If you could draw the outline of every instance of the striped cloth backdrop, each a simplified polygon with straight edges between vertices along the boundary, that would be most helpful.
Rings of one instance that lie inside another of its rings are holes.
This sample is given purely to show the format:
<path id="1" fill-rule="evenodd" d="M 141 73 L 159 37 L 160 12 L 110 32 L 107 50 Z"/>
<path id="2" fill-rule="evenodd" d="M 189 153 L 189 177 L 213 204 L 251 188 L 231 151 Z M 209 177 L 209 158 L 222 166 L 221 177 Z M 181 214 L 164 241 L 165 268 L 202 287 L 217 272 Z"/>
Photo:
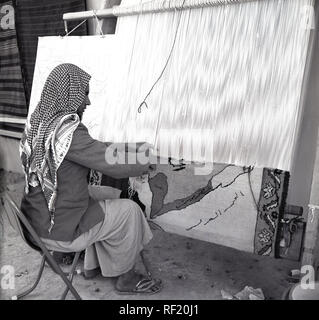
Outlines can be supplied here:
<path id="1" fill-rule="evenodd" d="M 1 22 L 0 27 L 0 135 L 3 135 L 18 138 L 20 137 L 23 130 L 27 115 L 27 108 L 24 89 L 23 81 L 20 64 L 20 59 L 17 41 L 14 19 L 14 11 L 12 1 L 0 2 L 0 6 L 1 10 L 0 17 Z"/>
<path id="2" fill-rule="evenodd" d="M 82 11 L 86 10 L 86 5 L 85 0 L 13 0 L 7 1 L 0 0 L 0 7 L 1 9 L 0 18 L 2 22 L 0 25 L 0 135 L 8 136 L 17 138 L 21 137 L 28 112 L 28 108 L 31 92 L 38 40 L 38 36 L 59 35 L 64 35 L 63 13 L 69 12 Z M 87 35 L 87 30 L 86 24 L 82 24 L 72 35 Z M 69 31 L 80 22 L 69 23 Z M 11 23 L 8 27 L 8 21 Z M 11 20 L 8 20 L 9 15 Z"/>
<path id="3" fill-rule="evenodd" d="M 62 17 L 64 13 L 71 12 L 82 11 L 86 10 L 86 0 L 15 0 L 17 33 L 18 37 L 18 41 L 21 53 L 21 57 L 23 72 L 25 77 L 26 93 L 27 101 L 29 104 L 32 85 L 32 82 L 37 50 L 38 37 L 63 35 L 65 34 L 63 21 Z M 71 34 L 74 35 L 87 35 L 87 27 L 85 22 Z M 82 21 L 76 21 L 69 24 L 69 31 L 70 30 Z"/>

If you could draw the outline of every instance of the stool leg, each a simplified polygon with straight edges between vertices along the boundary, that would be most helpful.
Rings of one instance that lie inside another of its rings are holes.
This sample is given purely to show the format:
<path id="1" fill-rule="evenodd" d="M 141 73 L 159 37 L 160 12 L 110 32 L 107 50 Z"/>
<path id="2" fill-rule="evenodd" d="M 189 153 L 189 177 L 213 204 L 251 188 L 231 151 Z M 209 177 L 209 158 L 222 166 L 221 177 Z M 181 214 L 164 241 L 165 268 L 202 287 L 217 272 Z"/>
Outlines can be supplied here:
<path id="1" fill-rule="evenodd" d="M 71 268 L 71 270 L 69 274 L 69 279 L 71 283 L 72 283 L 75 270 L 76 267 L 78 262 L 79 257 L 81 252 L 76 252 L 76 254 L 75 254 Z M 67 286 L 61 297 L 61 300 L 65 300 L 66 297 L 69 290 L 69 287 Z"/>
<path id="2" fill-rule="evenodd" d="M 75 289 L 72 284 L 69 280 L 68 278 L 62 270 L 58 265 L 51 255 L 48 251 L 45 251 L 46 256 L 46 260 L 50 266 L 53 270 L 55 272 L 59 275 L 72 293 L 76 300 L 81 300 L 81 298 L 78 293 Z"/>
<path id="3" fill-rule="evenodd" d="M 42 258 L 41 263 L 37 278 L 33 286 L 29 289 L 20 294 L 17 295 L 17 299 L 20 299 L 29 294 L 36 288 L 40 280 L 44 269 L 45 263 L 45 258 L 43 255 Z"/>

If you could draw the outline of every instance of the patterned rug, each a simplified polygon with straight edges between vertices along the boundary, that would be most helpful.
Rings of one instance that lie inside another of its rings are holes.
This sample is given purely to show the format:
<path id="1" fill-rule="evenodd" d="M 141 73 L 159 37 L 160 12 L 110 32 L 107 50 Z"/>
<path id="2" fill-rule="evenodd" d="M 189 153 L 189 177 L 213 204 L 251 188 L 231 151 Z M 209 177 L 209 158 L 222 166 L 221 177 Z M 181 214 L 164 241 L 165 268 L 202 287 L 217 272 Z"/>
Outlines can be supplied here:
<path id="1" fill-rule="evenodd" d="M 288 188 L 289 178 L 289 172 L 274 169 L 264 168 L 260 196 L 258 204 L 258 217 L 256 225 L 254 249 L 254 252 L 259 255 L 270 255 L 275 257 L 279 257 L 279 225 L 284 213 Z"/>

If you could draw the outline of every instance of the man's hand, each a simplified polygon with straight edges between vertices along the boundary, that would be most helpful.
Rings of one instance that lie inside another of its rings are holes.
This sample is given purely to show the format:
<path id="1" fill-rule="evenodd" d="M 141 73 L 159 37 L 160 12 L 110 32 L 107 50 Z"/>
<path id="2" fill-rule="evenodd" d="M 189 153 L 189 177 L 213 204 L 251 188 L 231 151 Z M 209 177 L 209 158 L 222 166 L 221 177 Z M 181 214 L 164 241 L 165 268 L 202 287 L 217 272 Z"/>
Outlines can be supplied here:
<path id="1" fill-rule="evenodd" d="M 152 171 L 155 171 L 156 169 L 156 164 L 158 163 L 158 159 L 156 155 L 154 155 L 150 150 L 146 156 L 145 152 L 143 152 L 141 154 L 143 158 L 142 157 L 143 162 L 144 163 L 140 164 L 143 168 L 144 171 L 143 174 L 147 174 Z M 139 156 L 137 156 L 137 159 L 139 159 Z M 147 163 L 145 163 L 145 160 L 147 160 Z"/>
<path id="2" fill-rule="evenodd" d="M 109 146 L 109 150 L 106 158 L 110 159 L 110 163 L 114 164 L 114 170 L 111 176 L 115 178 L 133 177 L 140 176 L 147 174 L 152 171 L 156 170 L 156 165 L 158 162 L 157 156 L 153 154 L 152 149 L 155 149 L 151 144 L 144 142 L 137 143 L 116 143 Z"/>

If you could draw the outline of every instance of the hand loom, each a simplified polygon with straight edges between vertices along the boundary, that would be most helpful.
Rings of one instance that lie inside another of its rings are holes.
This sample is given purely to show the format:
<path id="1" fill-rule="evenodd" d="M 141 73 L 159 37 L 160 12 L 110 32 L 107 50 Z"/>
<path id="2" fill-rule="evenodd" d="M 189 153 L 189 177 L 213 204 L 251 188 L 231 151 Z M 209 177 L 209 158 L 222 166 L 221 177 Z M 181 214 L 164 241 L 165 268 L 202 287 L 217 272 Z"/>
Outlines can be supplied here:
<path id="1" fill-rule="evenodd" d="M 262 255 L 277 256 L 280 223 L 284 213 L 290 171 L 303 108 L 302 91 L 306 63 L 310 45 L 310 34 L 314 0 L 206 0 L 143 1 L 124 0 L 121 5 L 110 9 L 64 14 L 67 35 L 67 21 L 92 18 L 118 17 L 115 35 L 79 37 L 40 37 L 29 114 L 39 98 L 44 81 L 51 70 L 59 63 L 70 62 L 78 65 L 92 75 L 90 98 L 92 105 L 84 115 L 84 121 L 93 137 L 104 141 L 125 142 L 145 141 L 162 147 L 169 146 L 170 154 L 162 152 L 160 156 L 181 159 L 180 151 L 182 144 L 184 165 L 161 164 L 148 177 L 134 178 L 124 181 L 115 181 L 96 172 L 91 173 L 91 184 L 115 187 L 137 195 L 149 220 L 164 230 Z M 194 174 L 199 162 L 214 163 L 213 170 L 205 175 Z"/>

